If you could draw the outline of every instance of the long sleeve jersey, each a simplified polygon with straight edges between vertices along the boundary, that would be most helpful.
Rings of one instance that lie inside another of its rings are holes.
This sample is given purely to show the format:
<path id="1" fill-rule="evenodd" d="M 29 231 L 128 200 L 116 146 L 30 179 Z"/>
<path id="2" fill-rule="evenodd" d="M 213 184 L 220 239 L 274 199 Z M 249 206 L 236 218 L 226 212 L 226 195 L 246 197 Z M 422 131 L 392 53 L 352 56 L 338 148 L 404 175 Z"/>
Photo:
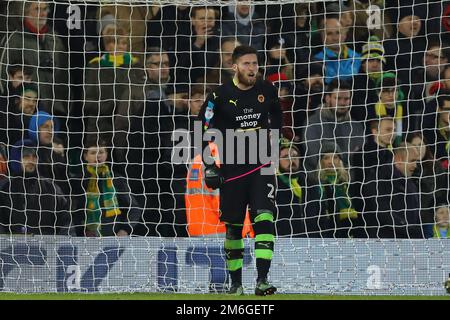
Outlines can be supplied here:
<path id="1" fill-rule="evenodd" d="M 263 146 L 267 146 L 267 152 L 264 156 L 270 156 L 270 130 L 281 130 L 281 123 L 282 113 L 279 102 L 277 90 L 270 82 L 258 79 L 253 87 L 247 90 L 241 90 L 231 81 L 227 82 L 220 86 L 208 96 L 202 107 L 200 114 L 203 134 L 210 129 L 216 129 L 221 133 L 222 142 L 217 137 L 214 141 L 218 147 L 219 158 L 221 165 L 225 167 L 225 176 L 237 171 L 244 171 L 265 163 L 259 156 L 260 150 Z M 245 133 L 245 141 L 230 134 Z M 207 146 L 210 141 L 203 141 L 203 151 Z M 266 139 L 266 144 L 260 139 Z M 256 140 L 251 139 L 251 134 Z"/>

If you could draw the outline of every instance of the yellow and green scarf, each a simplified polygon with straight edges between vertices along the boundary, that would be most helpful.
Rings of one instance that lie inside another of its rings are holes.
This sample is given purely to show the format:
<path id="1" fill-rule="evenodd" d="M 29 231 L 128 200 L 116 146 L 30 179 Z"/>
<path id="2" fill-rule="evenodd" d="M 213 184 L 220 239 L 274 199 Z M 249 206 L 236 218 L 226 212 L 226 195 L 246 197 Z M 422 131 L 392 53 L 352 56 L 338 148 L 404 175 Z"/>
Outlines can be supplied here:
<path id="1" fill-rule="evenodd" d="M 394 142 L 394 146 L 398 146 L 401 142 L 403 130 L 403 118 L 404 114 L 403 105 L 399 103 L 397 103 L 394 113 L 394 118 L 396 126 L 396 134 Z M 378 102 L 375 106 L 375 114 L 380 117 L 389 115 L 388 114 L 388 112 L 387 108 L 384 103 L 380 102 Z"/>
<path id="2" fill-rule="evenodd" d="M 281 181 L 286 185 L 290 187 L 290 189 L 297 198 L 299 199 L 299 203 L 303 202 L 302 201 L 302 189 L 298 181 L 298 177 L 291 178 L 291 179 L 287 176 L 279 172 L 278 171 L 278 175 Z"/>
<path id="3" fill-rule="evenodd" d="M 119 54 L 116 55 L 108 53 L 106 53 L 99 57 L 94 58 L 89 62 L 92 63 L 97 63 L 102 67 L 114 67 L 129 66 L 133 63 L 137 63 L 137 58 L 131 57 L 133 56 L 129 53 Z"/>
<path id="4" fill-rule="evenodd" d="M 448 154 L 450 150 L 450 135 L 448 131 L 446 130 L 448 127 L 448 125 L 446 125 L 441 121 L 439 121 L 439 131 L 442 137 L 447 140 L 447 142 L 445 146 L 445 150 Z"/>
<path id="5" fill-rule="evenodd" d="M 325 175 L 321 179 L 320 189 L 321 199 L 324 199 L 326 195 L 326 191 L 325 188 L 327 184 L 334 186 L 334 195 L 333 195 L 336 205 L 336 212 L 339 213 L 339 220 L 353 219 L 357 218 L 358 215 L 356 210 L 352 207 L 350 199 L 347 192 L 347 185 L 343 183 L 337 184 L 337 175 L 334 173 L 330 173 Z"/>
<path id="6" fill-rule="evenodd" d="M 87 218 L 86 220 L 87 230 L 94 231 L 99 237 L 101 234 L 101 218 L 103 212 L 106 218 L 117 216 L 121 214 L 115 189 L 113 183 L 113 178 L 108 166 L 106 165 L 95 166 L 87 165 L 87 170 L 90 174 L 86 192 L 87 204 Z"/>
<path id="7" fill-rule="evenodd" d="M 437 224 L 436 223 L 433 227 L 433 238 L 439 238 L 437 239 L 441 238 L 440 228 L 439 228 Z M 450 228 L 448 228 L 446 234 L 446 238 L 450 238 Z"/>

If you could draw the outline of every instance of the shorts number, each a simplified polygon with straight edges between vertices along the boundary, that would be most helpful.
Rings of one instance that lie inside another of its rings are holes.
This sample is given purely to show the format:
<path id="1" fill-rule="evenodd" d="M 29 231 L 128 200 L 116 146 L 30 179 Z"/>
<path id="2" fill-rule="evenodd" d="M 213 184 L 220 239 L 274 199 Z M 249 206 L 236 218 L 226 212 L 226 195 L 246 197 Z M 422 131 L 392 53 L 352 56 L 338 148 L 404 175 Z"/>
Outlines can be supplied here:
<path id="1" fill-rule="evenodd" d="M 274 192 L 275 188 L 273 184 L 268 183 L 267 185 L 270 189 L 270 190 L 267 197 L 270 199 L 274 199 Z"/>

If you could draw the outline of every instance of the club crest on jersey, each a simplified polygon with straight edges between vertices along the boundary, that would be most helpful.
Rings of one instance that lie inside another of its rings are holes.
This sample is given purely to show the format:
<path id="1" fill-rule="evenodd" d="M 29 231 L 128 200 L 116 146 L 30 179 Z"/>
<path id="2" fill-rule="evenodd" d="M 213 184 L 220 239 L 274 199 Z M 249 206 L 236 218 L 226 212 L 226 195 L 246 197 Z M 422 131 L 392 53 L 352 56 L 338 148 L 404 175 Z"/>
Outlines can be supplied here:
<path id="1" fill-rule="evenodd" d="M 261 104 L 262 103 L 266 100 L 265 99 L 264 95 L 260 94 L 259 96 L 258 94 L 258 100 Z"/>

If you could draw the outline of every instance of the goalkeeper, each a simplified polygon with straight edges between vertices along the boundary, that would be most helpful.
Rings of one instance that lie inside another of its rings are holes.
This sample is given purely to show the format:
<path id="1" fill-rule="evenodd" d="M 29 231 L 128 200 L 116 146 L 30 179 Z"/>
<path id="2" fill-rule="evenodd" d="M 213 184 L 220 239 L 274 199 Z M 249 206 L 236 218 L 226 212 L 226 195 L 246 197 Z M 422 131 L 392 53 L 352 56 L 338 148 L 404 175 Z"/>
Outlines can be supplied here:
<path id="1" fill-rule="evenodd" d="M 230 294 L 243 295 L 242 276 L 244 245 L 242 230 L 247 207 L 249 206 L 251 219 L 255 233 L 255 246 L 256 266 L 258 274 L 255 295 L 269 295 L 275 292 L 276 288 L 268 282 L 267 278 L 273 254 L 274 242 L 274 220 L 276 183 L 274 173 L 266 175 L 261 171 L 271 165 L 270 161 L 263 161 L 258 158 L 256 161 L 248 161 L 256 152 L 259 156 L 262 138 L 269 142 L 269 130 L 281 130 L 281 111 L 276 88 L 269 82 L 257 79 L 258 68 L 257 51 L 251 47 L 243 45 L 235 48 L 232 57 L 234 76 L 232 80 L 223 84 L 210 94 L 203 105 L 200 114 L 204 134 L 211 127 L 219 131 L 223 140 L 222 151 L 219 145 L 220 168 L 216 165 L 211 157 L 202 157 L 205 164 L 205 182 L 208 187 L 215 189 L 220 188 L 220 219 L 226 226 L 225 250 L 227 266 L 231 279 Z M 226 132 L 239 133 L 247 134 L 256 133 L 257 143 L 236 144 L 234 134 L 232 142 Z M 237 150 L 243 153 L 245 160 L 238 164 L 237 159 L 242 156 Z M 203 151 L 208 145 L 208 141 L 203 141 Z M 233 156 L 225 155 L 225 151 L 229 152 L 234 151 Z M 208 148 L 206 155 L 212 155 Z M 216 137 L 215 144 L 220 144 Z M 269 143 L 265 145 L 269 150 Z M 233 149 L 229 148 L 232 143 Z"/>

